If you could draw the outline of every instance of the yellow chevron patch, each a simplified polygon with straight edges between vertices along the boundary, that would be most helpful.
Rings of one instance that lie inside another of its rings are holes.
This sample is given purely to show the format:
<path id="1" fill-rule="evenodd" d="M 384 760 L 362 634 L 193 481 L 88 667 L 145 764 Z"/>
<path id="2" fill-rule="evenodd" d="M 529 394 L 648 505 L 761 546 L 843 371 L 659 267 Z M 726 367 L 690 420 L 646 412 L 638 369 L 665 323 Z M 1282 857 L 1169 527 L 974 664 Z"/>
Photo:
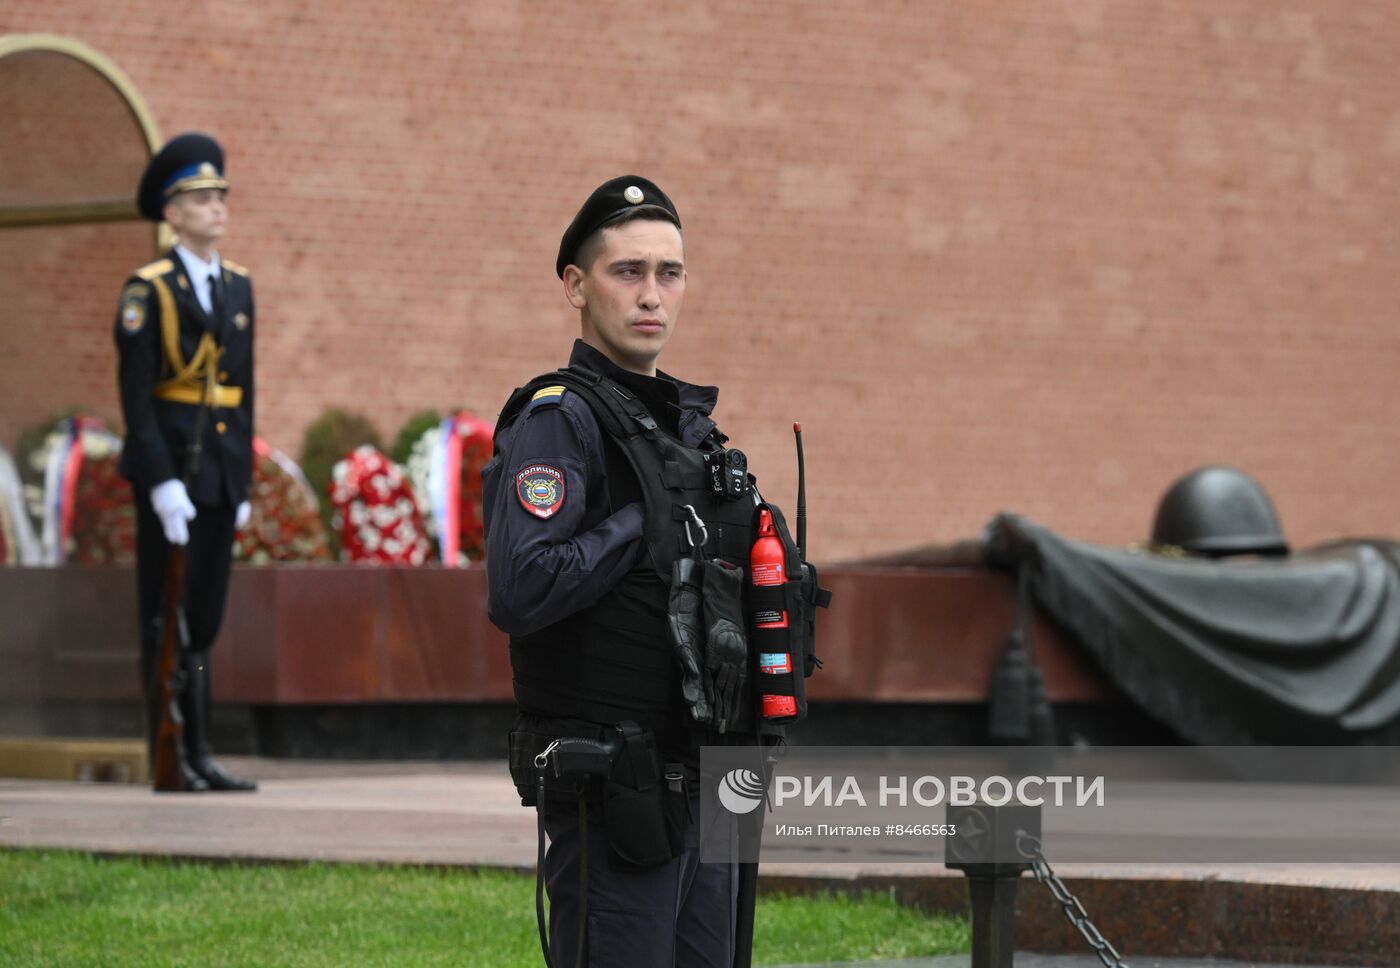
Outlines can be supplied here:
<path id="1" fill-rule="evenodd" d="M 163 275 L 169 272 L 173 269 L 173 264 L 170 259 L 166 258 L 151 263 L 137 270 L 134 274 L 143 280 L 150 281 Z"/>

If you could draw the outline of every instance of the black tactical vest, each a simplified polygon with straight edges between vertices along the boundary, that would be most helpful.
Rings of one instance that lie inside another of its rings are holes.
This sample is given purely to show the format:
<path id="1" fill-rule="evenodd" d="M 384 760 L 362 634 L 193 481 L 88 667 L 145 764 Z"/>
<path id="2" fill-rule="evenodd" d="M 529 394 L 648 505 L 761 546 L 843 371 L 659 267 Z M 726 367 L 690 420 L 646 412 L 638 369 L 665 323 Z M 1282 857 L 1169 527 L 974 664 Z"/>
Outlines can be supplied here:
<path id="1" fill-rule="evenodd" d="M 750 486 L 739 500 L 723 497 L 713 490 L 709 457 L 720 453 L 724 438 L 716 429 L 696 448 L 686 446 L 660 425 L 634 392 L 578 366 L 537 377 L 513 395 L 500 416 L 501 424 L 512 420 L 542 386 L 563 385 L 587 403 L 603 431 L 614 510 L 622 505 L 618 494 L 639 487 L 645 510 L 644 549 L 636 564 L 617 586 L 594 605 L 538 632 L 510 638 L 515 699 L 522 713 L 552 719 L 563 718 L 610 724 L 629 720 L 657 732 L 663 748 L 677 749 L 692 745 L 697 733 L 680 699 L 679 673 L 665 622 L 673 562 L 692 552 L 690 541 L 702 538 L 691 511 L 704 523 L 704 553 L 746 568 L 756 522 L 756 496 Z M 744 715 L 729 732 L 753 735 L 756 719 L 750 683 L 738 704 Z M 698 732 L 701 742 L 716 742 L 708 732 Z M 764 727 L 762 733 L 781 733 L 781 727 Z"/>

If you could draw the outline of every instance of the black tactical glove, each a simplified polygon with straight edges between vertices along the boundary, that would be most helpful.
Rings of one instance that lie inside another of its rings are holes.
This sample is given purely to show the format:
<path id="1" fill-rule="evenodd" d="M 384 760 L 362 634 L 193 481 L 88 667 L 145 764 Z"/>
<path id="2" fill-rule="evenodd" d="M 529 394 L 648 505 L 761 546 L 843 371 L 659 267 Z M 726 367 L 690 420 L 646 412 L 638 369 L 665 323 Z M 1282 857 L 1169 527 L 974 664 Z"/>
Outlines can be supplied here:
<path id="1" fill-rule="evenodd" d="M 738 715 L 741 692 L 748 674 L 749 658 L 743 626 L 743 568 L 720 560 L 711 560 L 704 563 L 703 606 L 706 641 L 704 669 L 705 692 L 714 706 L 713 724 L 722 734 Z"/>
<path id="2" fill-rule="evenodd" d="M 667 624 L 675 656 L 681 671 L 682 695 L 695 721 L 708 724 L 711 718 L 711 709 L 702 680 L 701 668 L 703 645 L 700 562 L 689 556 L 677 560 L 674 564 L 667 616 Z"/>

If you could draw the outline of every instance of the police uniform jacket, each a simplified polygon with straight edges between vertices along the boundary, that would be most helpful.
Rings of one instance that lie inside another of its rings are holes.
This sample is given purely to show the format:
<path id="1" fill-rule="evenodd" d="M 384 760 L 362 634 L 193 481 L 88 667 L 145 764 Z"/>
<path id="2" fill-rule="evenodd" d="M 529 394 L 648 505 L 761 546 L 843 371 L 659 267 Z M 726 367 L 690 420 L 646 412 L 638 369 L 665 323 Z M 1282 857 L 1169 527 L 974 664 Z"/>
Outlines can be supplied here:
<path id="1" fill-rule="evenodd" d="M 124 288 L 114 329 L 119 358 L 119 386 L 127 433 L 119 468 L 137 488 L 148 489 L 173 478 L 183 478 L 186 456 L 193 440 L 202 392 L 209 406 L 198 473 L 189 488 L 192 502 L 209 506 L 235 506 L 248 498 L 251 483 L 254 416 L 253 344 L 255 311 L 252 284 L 245 268 L 222 258 L 220 292 L 212 313 L 204 312 L 180 256 L 173 250 L 163 258 L 134 272 Z M 213 370 L 213 389 L 205 392 L 205 378 Z"/>
<path id="2" fill-rule="evenodd" d="M 528 635 L 591 606 L 617 585 L 635 564 L 642 549 L 644 515 L 640 490 L 629 470 L 605 450 L 604 436 L 592 411 L 576 394 L 568 392 L 536 398 L 513 422 L 496 429 L 497 455 L 483 471 L 490 619 L 510 635 Z M 662 425 L 687 446 L 698 446 L 716 427 L 710 416 L 717 402 L 718 388 L 689 384 L 659 372 L 655 378 L 624 371 L 591 345 L 578 339 L 568 361 L 615 381 L 635 392 Z M 562 475 L 561 504 L 546 517 L 529 508 L 520 496 L 517 480 L 538 465 L 555 469 Z"/>

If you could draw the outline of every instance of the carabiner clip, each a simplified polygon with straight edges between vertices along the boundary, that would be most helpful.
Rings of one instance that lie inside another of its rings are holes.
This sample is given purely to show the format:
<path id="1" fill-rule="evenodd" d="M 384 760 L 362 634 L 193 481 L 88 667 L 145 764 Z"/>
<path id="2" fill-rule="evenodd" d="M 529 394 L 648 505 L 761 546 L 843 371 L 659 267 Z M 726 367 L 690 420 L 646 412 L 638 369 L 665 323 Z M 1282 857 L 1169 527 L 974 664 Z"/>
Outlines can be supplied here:
<path id="1" fill-rule="evenodd" d="M 534 759 L 534 764 L 537 770 L 543 770 L 547 764 L 549 755 L 559 746 L 560 741 L 555 739 L 540 753 Z"/>
<path id="2" fill-rule="evenodd" d="M 700 552 L 708 541 L 708 531 L 704 523 L 692 505 L 683 506 L 690 514 L 690 520 L 685 521 L 685 528 L 687 540 L 693 550 Z M 698 526 L 700 533 L 700 539 L 697 543 L 691 531 L 691 520 Z"/>

